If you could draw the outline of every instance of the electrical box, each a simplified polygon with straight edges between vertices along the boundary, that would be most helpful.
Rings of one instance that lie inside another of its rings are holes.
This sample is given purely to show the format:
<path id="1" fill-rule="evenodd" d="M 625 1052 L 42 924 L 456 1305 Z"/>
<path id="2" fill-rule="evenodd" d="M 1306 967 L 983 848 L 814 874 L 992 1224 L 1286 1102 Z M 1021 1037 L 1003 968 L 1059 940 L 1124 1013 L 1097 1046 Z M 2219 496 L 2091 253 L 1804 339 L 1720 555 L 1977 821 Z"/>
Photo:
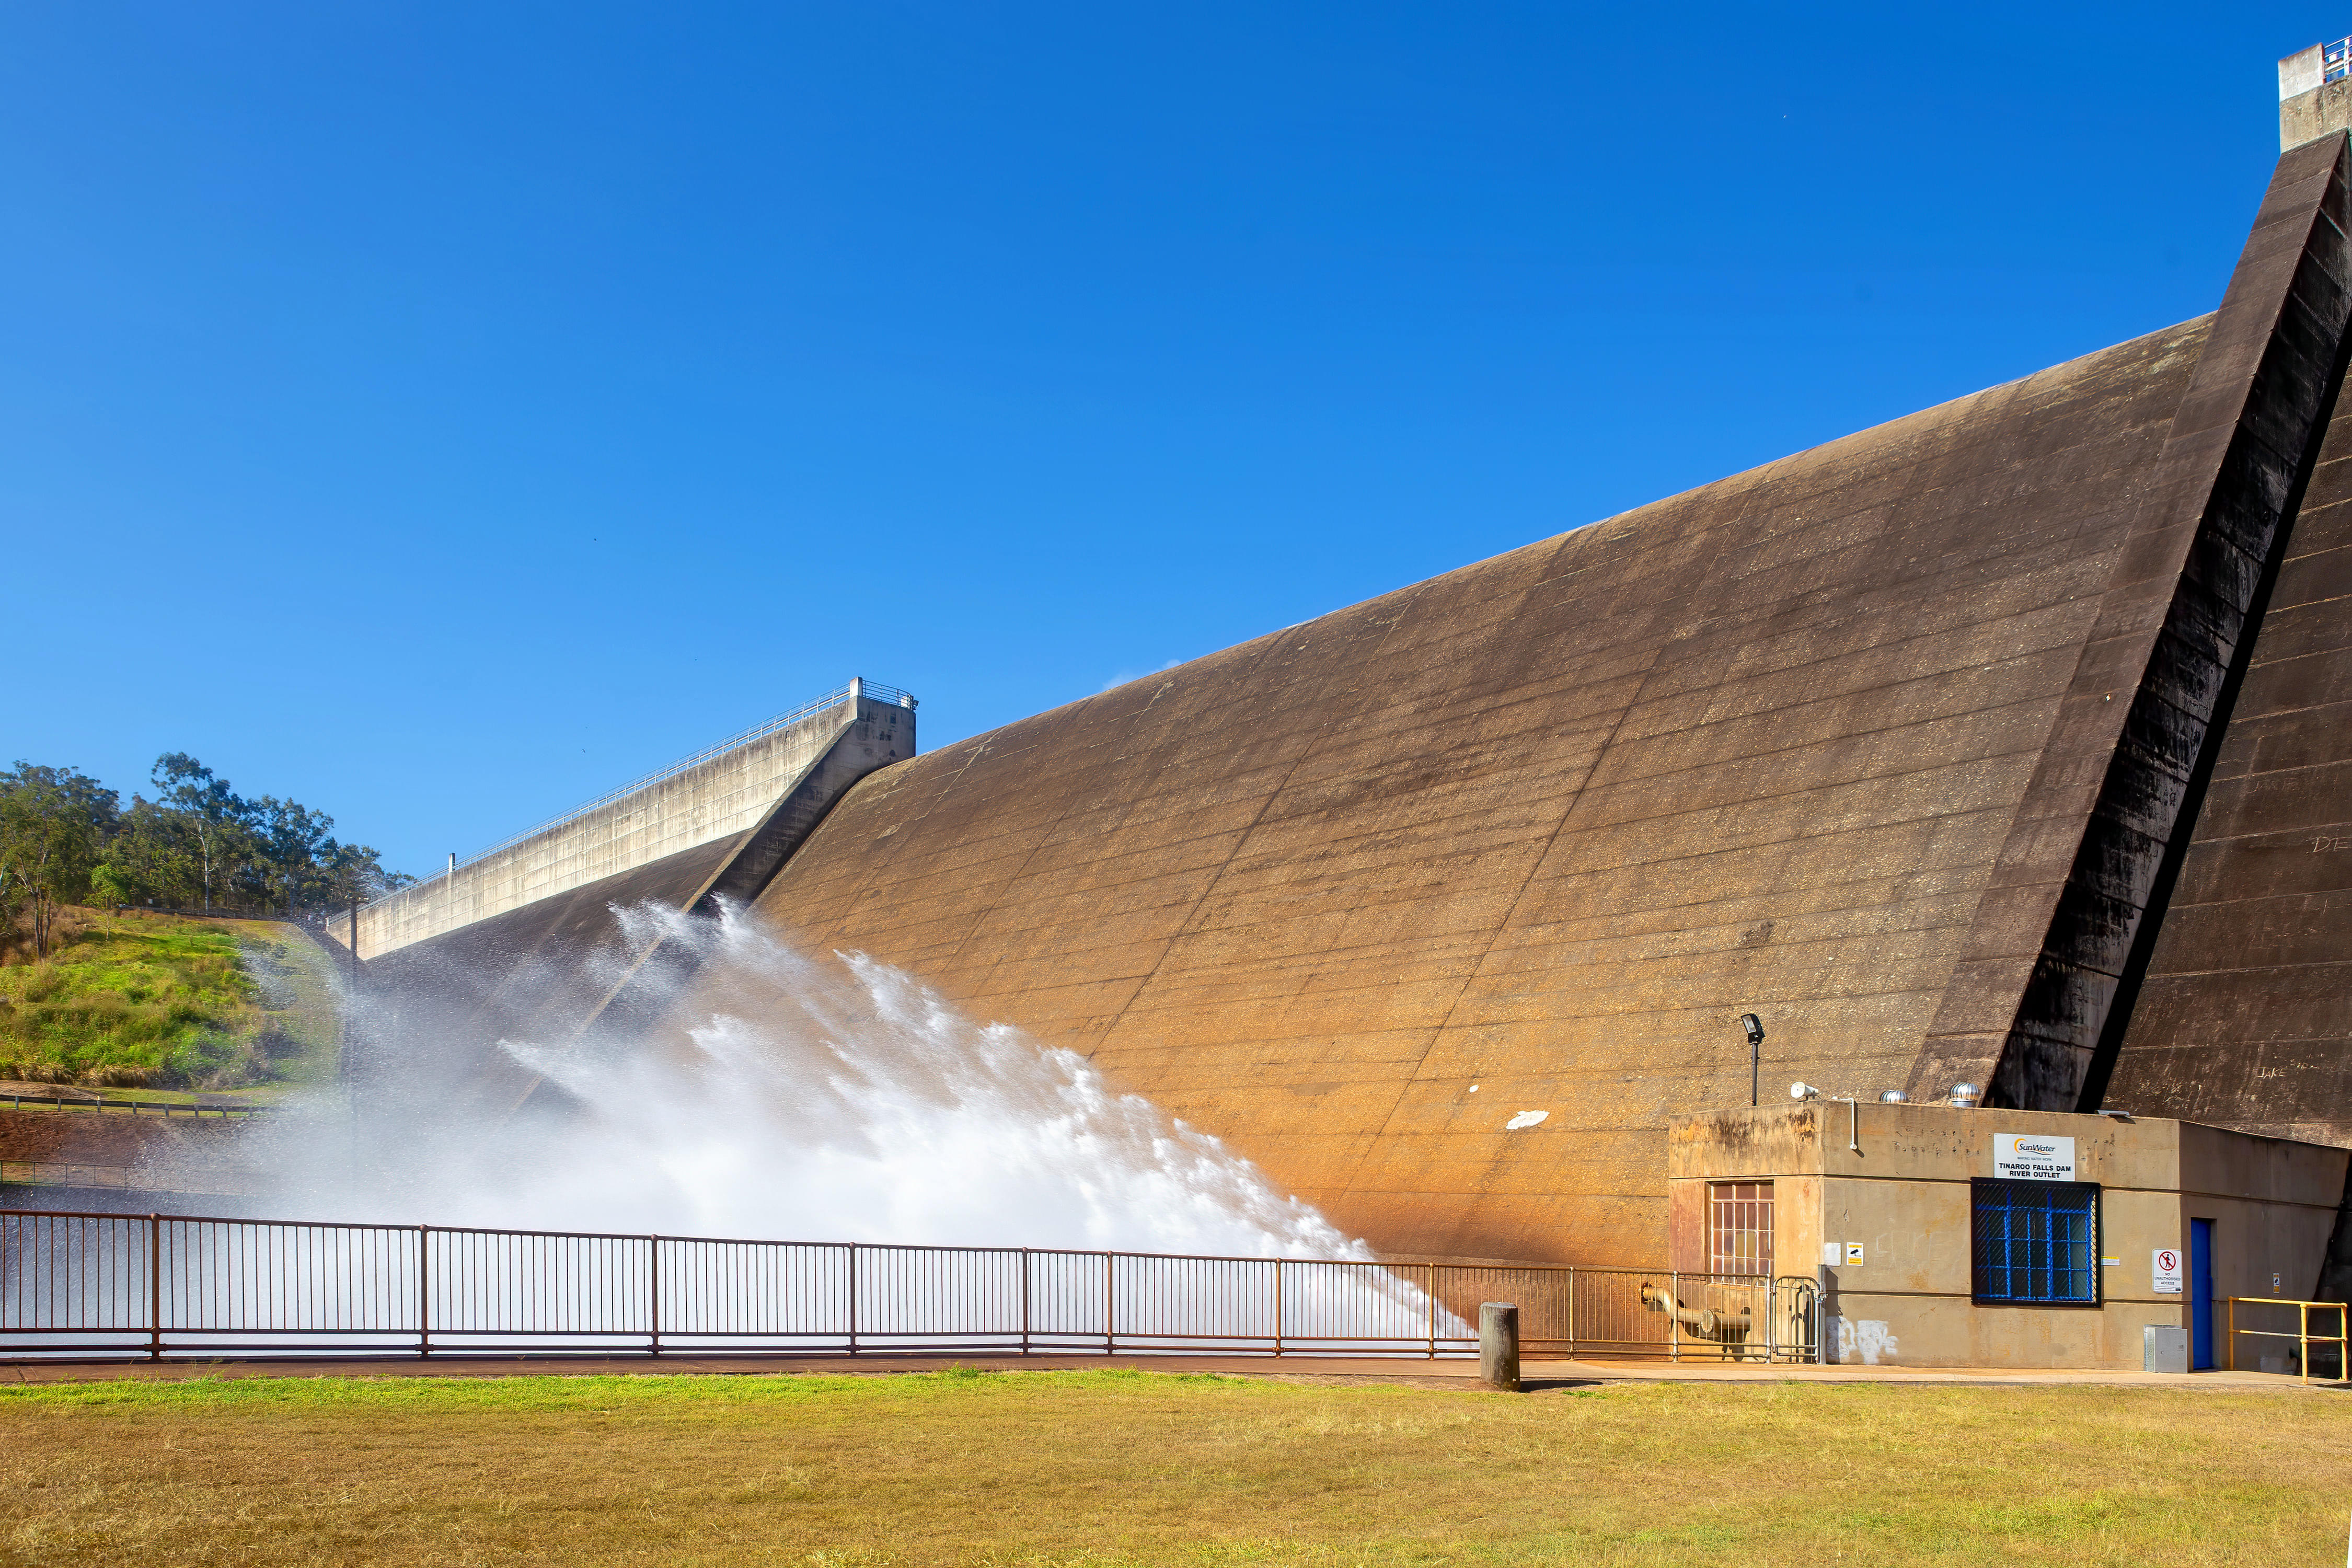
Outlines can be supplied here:
<path id="1" fill-rule="evenodd" d="M 2144 1327 L 2144 1370 L 2152 1373 L 2187 1373 L 2189 1370 L 2188 1363 L 2188 1331 L 2183 1327 L 2149 1325 Z"/>

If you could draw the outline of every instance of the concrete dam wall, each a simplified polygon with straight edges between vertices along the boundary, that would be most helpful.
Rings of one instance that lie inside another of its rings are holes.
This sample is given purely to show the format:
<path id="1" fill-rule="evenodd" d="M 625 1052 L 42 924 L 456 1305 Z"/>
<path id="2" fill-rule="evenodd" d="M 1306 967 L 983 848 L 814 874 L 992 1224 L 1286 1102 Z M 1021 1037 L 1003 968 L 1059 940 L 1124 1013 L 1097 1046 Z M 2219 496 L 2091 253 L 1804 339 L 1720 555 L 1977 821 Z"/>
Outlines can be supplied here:
<path id="1" fill-rule="evenodd" d="M 2066 1111 L 2101 1105 L 2352 1144 L 2352 1009 L 2340 981 L 2352 895 L 2352 427 L 2335 416 L 2352 301 L 2346 140 L 2338 131 L 2285 153 L 2217 312 L 1476 564 L 919 757 L 903 753 L 856 773 L 756 879 L 753 911 L 806 952 L 860 951 L 914 973 L 979 1018 L 1014 1023 L 1223 1141 L 1389 1256 L 1651 1263 L 1666 1254 L 1664 1126 L 1676 1114 L 1746 1104 L 1750 1073 L 1738 1014 L 1765 1016 L 1765 1095 L 1801 1078 L 1834 1096 L 1985 1086 L 1990 1104 Z M 646 896 L 688 908 L 725 877 L 734 841 L 710 840 L 371 959 L 368 983 L 478 1040 L 500 1019 L 592 1016 L 602 1004 L 578 957 L 613 941 L 609 906 Z M 678 1016 L 713 1010 L 688 983 Z"/>
<path id="2" fill-rule="evenodd" d="M 1678 1111 L 1744 1102 L 1750 1086 L 1738 1013 L 1766 1016 L 1768 1092 L 1802 1078 L 1836 1095 L 1990 1085 L 1994 1104 L 2071 1110 L 2111 1078 L 2137 1109 L 2352 1142 L 2341 988 L 2282 1078 L 2246 1049 L 2267 1000 L 2188 988 L 2231 1021 L 2202 1037 L 2192 1097 L 2158 1089 L 2144 1074 L 2174 1002 L 2116 1003 L 2146 970 L 2168 860 L 2222 795 L 2200 795 L 2253 601 L 2284 549 L 2341 374 L 2347 297 L 2342 135 L 2287 153 L 2220 312 L 1407 589 L 877 773 L 852 792 L 756 906 L 809 949 L 858 949 L 916 971 L 978 1015 L 1019 1023 L 1229 1142 L 1392 1255 L 1637 1260 L 1663 1255 L 1664 1121 Z M 2346 784 L 2312 775 L 2301 811 L 2343 821 Z M 2296 905 L 2306 948 L 2342 936 L 2334 904 Z"/>

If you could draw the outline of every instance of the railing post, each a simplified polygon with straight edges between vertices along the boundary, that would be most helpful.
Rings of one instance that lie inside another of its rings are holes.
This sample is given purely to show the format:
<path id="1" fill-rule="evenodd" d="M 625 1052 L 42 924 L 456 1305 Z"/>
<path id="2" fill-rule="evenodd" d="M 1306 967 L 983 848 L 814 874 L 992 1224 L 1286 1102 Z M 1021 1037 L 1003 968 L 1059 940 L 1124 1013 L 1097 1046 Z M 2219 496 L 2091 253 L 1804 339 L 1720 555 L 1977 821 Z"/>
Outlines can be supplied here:
<path id="1" fill-rule="evenodd" d="M 149 1218 L 148 1257 L 150 1325 L 150 1361 L 160 1361 L 162 1353 L 162 1279 L 163 1259 L 161 1249 L 160 1215 L 151 1212 Z"/>
<path id="2" fill-rule="evenodd" d="M 1668 1311 L 1670 1347 L 1670 1361 L 1679 1362 L 1679 1316 L 1681 1309 L 1678 1271 L 1670 1271 L 1669 1308 Z"/>
<path id="3" fill-rule="evenodd" d="M 1569 1359 L 1572 1361 L 1576 1359 L 1576 1270 L 1573 1266 L 1568 1268 L 1566 1322 Z"/>
<path id="4" fill-rule="evenodd" d="M 1284 1303 L 1284 1260 L 1277 1257 L 1275 1260 L 1275 1276 L 1274 1353 L 1278 1360 L 1283 1354 Z"/>
<path id="5" fill-rule="evenodd" d="M 1103 1256 L 1105 1265 L 1106 1354 L 1115 1353 L 1115 1315 L 1116 1304 L 1115 1283 L 1115 1253 L 1106 1251 Z"/>
<path id="6" fill-rule="evenodd" d="M 1438 1309 L 1437 1300 L 1437 1265 L 1423 1265 L 1426 1305 L 1427 1357 L 1433 1362 L 1435 1356 L 1435 1321 Z"/>
<path id="7" fill-rule="evenodd" d="M 649 1237 L 649 1317 L 650 1353 L 656 1356 L 661 1353 L 660 1327 L 661 1297 L 660 1289 L 660 1255 L 661 1237 L 657 1234 Z"/>
<path id="8" fill-rule="evenodd" d="M 420 1359 L 429 1357 L 429 1318 L 430 1314 L 428 1226 L 416 1226 L 417 1240 L 418 1324 Z"/>
<path id="9" fill-rule="evenodd" d="M 849 1331 L 848 1353 L 854 1356 L 858 1353 L 858 1312 L 859 1301 L 857 1260 L 858 1244 L 848 1244 L 848 1282 Z"/>
<path id="10" fill-rule="evenodd" d="M 1024 1356 L 1031 1352 L 1031 1330 L 1032 1317 L 1031 1296 L 1031 1250 L 1024 1247 L 1020 1249 L 1021 1269 L 1021 1350 Z"/>

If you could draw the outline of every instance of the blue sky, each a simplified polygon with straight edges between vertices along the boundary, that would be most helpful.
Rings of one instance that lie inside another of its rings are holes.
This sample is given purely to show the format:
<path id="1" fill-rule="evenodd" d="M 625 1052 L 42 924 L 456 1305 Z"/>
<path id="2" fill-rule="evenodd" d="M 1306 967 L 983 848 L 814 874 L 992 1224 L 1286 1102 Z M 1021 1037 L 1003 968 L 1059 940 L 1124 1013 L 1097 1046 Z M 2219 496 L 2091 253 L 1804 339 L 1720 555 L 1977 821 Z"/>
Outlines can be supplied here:
<path id="1" fill-rule="evenodd" d="M 2352 27 L 2352 6 L 1658 8 L 1484 5 L 162 5 L 84 0 L 0 11 L 0 523 L 11 659 L 0 752 L 138 785 L 157 752 L 190 750 L 249 792 L 294 795 L 422 872 L 861 674 L 916 691 L 927 749 L 1447 569 L 2212 309 L 2275 157 L 2274 58 Z"/>

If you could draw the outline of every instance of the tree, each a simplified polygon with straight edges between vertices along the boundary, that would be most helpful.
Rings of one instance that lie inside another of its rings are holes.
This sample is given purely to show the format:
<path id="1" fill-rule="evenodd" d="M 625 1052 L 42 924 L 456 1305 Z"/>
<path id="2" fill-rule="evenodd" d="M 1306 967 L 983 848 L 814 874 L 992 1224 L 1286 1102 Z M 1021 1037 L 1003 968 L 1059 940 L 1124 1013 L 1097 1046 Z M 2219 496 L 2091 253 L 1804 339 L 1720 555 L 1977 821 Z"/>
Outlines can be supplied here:
<path id="1" fill-rule="evenodd" d="M 210 911 L 216 885 L 224 885 L 233 862 L 229 855 L 252 808 L 235 794 L 230 784 L 186 752 L 170 752 L 160 756 L 150 776 L 161 792 L 161 804 L 173 810 L 195 840 L 198 849 L 202 909 Z"/>
<path id="2" fill-rule="evenodd" d="M 247 879 L 267 903 L 291 912 L 325 902 L 331 893 L 330 868 L 341 848 L 331 836 L 333 818 L 292 802 L 266 795 L 248 805 L 249 823 L 257 856 L 247 868 Z"/>
<path id="3" fill-rule="evenodd" d="M 381 864 L 381 853 L 371 847 L 331 844 L 331 855 L 322 868 L 321 886 L 330 905 L 345 908 L 366 903 L 418 882 L 419 879 L 407 873 L 386 870 Z"/>
<path id="4" fill-rule="evenodd" d="M 77 770 L 20 763 L 11 773 L 0 774 L 0 884 L 8 890 L 0 902 L 31 910 L 36 954 L 45 960 L 50 955 L 59 907 L 84 898 L 102 833 L 119 816 L 116 795 Z"/>
<path id="5" fill-rule="evenodd" d="M 143 895 L 140 883 L 126 872 L 125 868 L 110 859 L 104 859 L 93 868 L 89 879 L 89 896 L 99 906 L 119 908 L 141 902 Z"/>
<path id="6" fill-rule="evenodd" d="M 116 794 L 75 770 L 23 764 L 0 774 L 0 795 L 24 795 L 25 823 L 77 824 L 73 845 L 58 844 L 54 864 L 64 868 L 52 900 L 90 896 L 109 904 L 274 911 L 292 915 L 368 901 L 415 879 L 385 869 L 375 848 L 337 842 L 331 817 L 289 799 L 240 797 L 227 781 L 186 752 L 159 756 L 152 773 L 159 798 L 134 796 L 126 809 Z M 13 858 L 0 873 L 0 941 L 37 894 Z"/>
<path id="7" fill-rule="evenodd" d="M 198 840 L 177 812 L 136 795 L 122 816 L 121 827 L 108 845 L 100 866 L 118 901 L 130 904 L 152 903 L 180 909 L 197 903 L 202 899 L 202 876 Z"/>

